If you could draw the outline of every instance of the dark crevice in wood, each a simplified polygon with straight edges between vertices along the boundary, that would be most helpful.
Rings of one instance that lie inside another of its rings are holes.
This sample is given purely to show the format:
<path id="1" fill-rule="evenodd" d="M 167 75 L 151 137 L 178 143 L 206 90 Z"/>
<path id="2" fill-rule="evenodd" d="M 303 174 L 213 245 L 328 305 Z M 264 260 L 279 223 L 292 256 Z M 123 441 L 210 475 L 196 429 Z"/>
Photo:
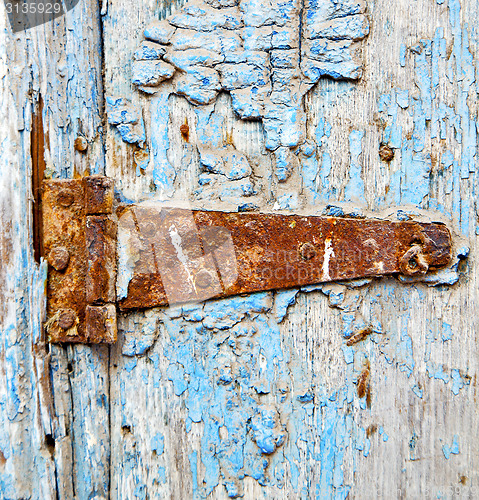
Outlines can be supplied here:
<path id="1" fill-rule="evenodd" d="M 49 452 L 52 458 L 53 458 L 55 450 L 55 440 L 51 434 L 46 434 L 45 437 L 45 445 Z"/>
<path id="2" fill-rule="evenodd" d="M 43 100 L 40 94 L 32 116 L 31 141 L 32 177 L 33 211 L 33 240 L 34 258 L 38 264 L 43 254 L 42 221 L 41 186 L 46 166 L 45 161 L 45 140 L 43 124 Z"/>
<path id="3" fill-rule="evenodd" d="M 99 112 L 102 122 L 102 126 L 100 130 L 100 139 L 102 144 L 104 160 L 106 161 L 106 132 L 108 128 L 108 124 L 104 91 L 106 87 L 106 71 L 105 48 L 103 17 L 107 14 L 102 12 L 102 8 L 103 2 L 98 1 L 98 26 L 100 42 L 100 51 L 99 55 L 101 59 L 101 79 L 98 83 L 99 88 L 97 92 L 100 97 L 99 108 Z M 106 163 L 105 161 L 103 169 L 103 174 L 106 175 Z"/>

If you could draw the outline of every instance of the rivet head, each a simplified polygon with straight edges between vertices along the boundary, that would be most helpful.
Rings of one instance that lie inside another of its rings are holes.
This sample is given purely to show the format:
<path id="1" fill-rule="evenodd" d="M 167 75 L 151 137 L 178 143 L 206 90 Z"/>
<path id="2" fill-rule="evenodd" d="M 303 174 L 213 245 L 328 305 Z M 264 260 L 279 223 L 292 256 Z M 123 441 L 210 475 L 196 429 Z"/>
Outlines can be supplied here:
<path id="1" fill-rule="evenodd" d="M 75 312 L 73 310 L 69 309 L 65 309 L 65 310 L 60 311 L 58 318 L 58 326 L 64 330 L 67 330 L 72 327 L 75 323 L 77 316 Z"/>
<path id="2" fill-rule="evenodd" d="M 88 143 L 85 137 L 81 136 L 78 136 L 75 140 L 74 142 L 74 146 L 77 151 L 81 152 L 85 152 L 88 148 Z"/>
<path id="3" fill-rule="evenodd" d="M 50 252 L 48 257 L 48 261 L 51 266 L 58 271 L 64 271 L 68 265 L 70 256 L 68 250 L 64 247 L 58 246 L 53 248 Z"/>
<path id="4" fill-rule="evenodd" d="M 204 269 L 201 269 L 196 276 L 195 281 L 195 285 L 199 288 L 203 289 L 207 288 L 213 284 L 213 276 L 208 270 Z"/>
<path id="5" fill-rule="evenodd" d="M 314 245 L 308 242 L 304 243 L 299 246 L 299 254 L 302 260 L 306 260 L 305 261 L 313 259 L 317 254 L 317 253 L 316 249 Z"/>
<path id="6" fill-rule="evenodd" d="M 61 206 L 66 208 L 70 206 L 71 206 L 74 200 L 74 195 L 70 191 L 62 190 L 64 191 L 60 191 L 57 197 L 57 203 Z"/>
<path id="7" fill-rule="evenodd" d="M 379 153 L 381 160 L 388 162 L 392 160 L 394 157 L 394 150 L 388 145 L 384 144 L 380 146 Z"/>

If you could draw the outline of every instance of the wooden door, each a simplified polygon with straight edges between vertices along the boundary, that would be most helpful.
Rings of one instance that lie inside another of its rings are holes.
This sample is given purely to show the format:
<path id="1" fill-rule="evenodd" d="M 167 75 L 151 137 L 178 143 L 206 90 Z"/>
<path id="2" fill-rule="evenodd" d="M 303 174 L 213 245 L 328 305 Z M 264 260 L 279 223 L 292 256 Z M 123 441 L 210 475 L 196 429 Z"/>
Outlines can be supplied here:
<path id="1" fill-rule="evenodd" d="M 2 6 L 0 38 L 1 156 L 0 377 L 0 498 L 10 499 L 301 498 L 477 498 L 479 461 L 477 378 L 477 97 L 478 4 L 473 0 L 417 0 L 410 2 L 335 0 L 272 2 L 239 1 L 143 2 L 82 0 L 62 17 L 13 34 Z M 417 282 L 388 278 L 337 283 L 209 301 L 189 307 L 158 308 L 118 315 L 119 339 L 114 346 L 50 345 L 44 337 L 46 264 L 41 256 L 39 189 L 42 178 L 77 177 L 99 172 L 115 179 L 117 203 L 171 200 L 198 208 L 232 211 L 246 210 L 444 221 L 453 232 L 454 258 L 447 270 Z"/>

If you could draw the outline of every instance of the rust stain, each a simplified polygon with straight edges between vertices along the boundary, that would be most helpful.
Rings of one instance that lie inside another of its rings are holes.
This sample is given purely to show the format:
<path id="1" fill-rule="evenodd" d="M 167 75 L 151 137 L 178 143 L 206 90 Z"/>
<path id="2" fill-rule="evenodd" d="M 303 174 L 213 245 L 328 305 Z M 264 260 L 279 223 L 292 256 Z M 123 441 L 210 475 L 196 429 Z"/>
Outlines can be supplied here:
<path id="1" fill-rule="evenodd" d="M 86 243 L 88 255 L 88 264 L 86 276 L 86 299 L 89 304 L 114 302 L 116 298 L 115 291 L 116 269 L 116 225 L 108 216 L 102 215 L 87 216 L 86 221 Z"/>
<path id="2" fill-rule="evenodd" d="M 366 436 L 369 438 L 374 434 L 377 432 L 377 425 L 375 424 L 370 424 L 366 429 Z"/>
<path id="3" fill-rule="evenodd" d="M 87 343 L 112 343 L 116 342 L 117 338 L 116 308 L 114 304 L 104 304 L 99 306 L 89 305 L 86 306 L 85 319 Z"/>
<path id="4" fill-rule="evenodd" d="M 346 343 L 347 346 L 351 346 L 363 340 L 367 337 L 372 333 L 373 333 L 373 330 L 371 326 L 366 327 L 359 330 L 348 339 Z"/>
<path id="5" fill-rule="evenodd" d="M 402 260 L 406 254 L 408 266 L 412 266 L 411 258 L 416 259 L 419 271 L 423 271 L 425 264 L 430 271 L 447 265 L 451 255 L 451 236 L 446 226 L 439 223 L 421 223 L 413 221 L 391 222 L 393 221 L 270 214 L 213 212 L 130 206 L 118 212 L 120 230 L 134 233 L 135 244 L 128 250 L 138 256 L 132 265 L 133 277 L 129 283 L 127 297 L 119 302 L 120 309 L 144 308 L 169 304 L 162 280 L 174 274 L 180 289 L 189 278 L 183 264 L 179 260 L 167 228 L 172 224 L 182 231 L 182 252 L 193 260 L 205 255 L 196 242 L 197 234 L 203 234 L 211 227 L 221 228 L 230 235 L 233 245 L 232 256 L 223 252 L 225 258 L 235 259 L 238 275 L 234 282 L 222 287 L 214 297 L 221 297 L 244 293 L 293 287 L 329 281 L 399 274 Z M 183 290 L 178 290 L 178 302 L 200 299 L 186 285 Z M 164 267 L 158 266 L 154 255 L 171 256 Z M 124 222 L 128 217 L 140 220 L 140 225 L 126 227 Z M 411 276 L 417 270 L 402 266 Z M 195 221 L 191 228 L 186 223 L 192 216 Z M 412 256 L 408 253 L 412 247 L 419 247 Z M 190 270 L 192 277 L 200 270 L 195 268 Z M 216 275 L 221 275 L 221 269 L 212 269 Z"/>
<path id="6" fill-rule="evenodd" d="M 111 214 L 112 210 L 114 193 L 114 188 L 113 190 L 114 183 L 112 179 L 98 175 L 84 177 L 85 190 L 86 215 L 103 214 Z"/>
<path id="7" fill-rule="evenodd" d="M 235 147 L 233 136 L 233 131 L 231 130 L 230 132 L 226 132 L 226 141 L 225 141 L 227 145 L 231 145 L 231 146 Z"/>

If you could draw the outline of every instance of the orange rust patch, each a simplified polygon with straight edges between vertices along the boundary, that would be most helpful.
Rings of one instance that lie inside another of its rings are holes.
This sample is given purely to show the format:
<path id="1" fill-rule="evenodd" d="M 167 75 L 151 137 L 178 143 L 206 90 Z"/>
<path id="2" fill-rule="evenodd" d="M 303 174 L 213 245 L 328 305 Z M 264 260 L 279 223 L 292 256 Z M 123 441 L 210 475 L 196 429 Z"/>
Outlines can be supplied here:
<path id="1" fill-rule="evenodd" d="M 369 438 L 374 434 L 377 432 L 377 426 L 376 424 L 372 424 L 368 426 L 366 430 L 366 436 Z"/>

